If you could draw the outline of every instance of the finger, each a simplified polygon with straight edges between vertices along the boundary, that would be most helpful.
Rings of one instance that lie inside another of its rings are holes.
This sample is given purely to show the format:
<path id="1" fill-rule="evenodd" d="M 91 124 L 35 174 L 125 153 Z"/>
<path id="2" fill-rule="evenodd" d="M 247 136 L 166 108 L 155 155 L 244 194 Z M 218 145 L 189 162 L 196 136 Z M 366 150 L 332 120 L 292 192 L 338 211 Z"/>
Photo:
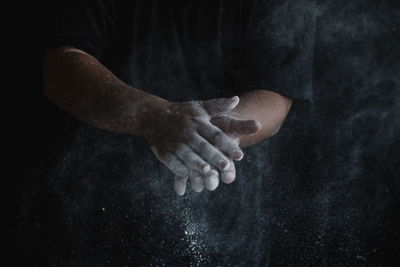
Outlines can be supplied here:
<path id="1" fill-rule="evenodd" d="M 229 169 L 225 171 L 221 171 L 220 175 L 221 181 L 227 184 L 233 183 L 232 182 L 235 180 L 236 176 L 236 172 L 235 165 L 230 159 L 230 165 Z"/>
<path id="2" fill-rule="evenodd" d="M 173 173 L 181 177 L 186 177 L 186 179 L 189 175 L 189 170 L 179 158 L 171 153 L 166 153 L 166 154 L 162 161 Z"/>
<path id="3" fill-rule="evenodd" d="M 166 167 L 176 175 L 182 177 L 186 177 L 186 179 L 189 175 L 189 170 L 178 157 L 173 154 L 169 152 L 167 152 L 162 155 L 160 155 L 160 154 L 156 148 L 152 146 L 151 149 L 159 161 L 163 163 Z"/>
<path id="4" fill-rule="evenodd" d="M 206 140 L 203 137 L 196 133 L 193 137 L 188 143 L 189 146 L 197 153 L 201 156 L 201 158 L 218 169 L 221 170 L 227 170 L 229 167 L 229 162 L 227 157 L 223 155 L 221 151 L 219 151 L 216 147 L 212 145 Z"/>
<path id="5" fill-rule="evenodd" d="M 197 192 L 201 192 L 203 190 L 204 186 L 204 181 L 203 176 L 202 178 L 199 174 L 195 174 L 190 176 L 190 181 L 193 191 Z"/>
<path id="6" fill-rule="evenodd" d="M 239 96 L 235 96 L 231 98 L 220 98 L 204 101 L 201 102 L 204 108 L 211 117 L 220 113 L 229 111 L 235 108 L 239 102 Z"/>
<path id="7" fill-rule="evenodd" d="M 183 177 L 176 175 L 175 178 L 174 184 L 174 188 L 177 194 L 181 196 L 184 195 L 186 188 L 187 177 Z"/>
<path id="8" fill-rule="evenodd" d="M 217 170 L 213 168 L 211 171 L 204 176 L 204 181 L 206 189 L 207 189 L 211 191 L 215 190 L 218 187 L 219 183 L 219 174 Z"/>
<path id="9" fill-rule="evenodd" d="M 238 145 L 237 141 L 235 141 L 218 128 L 210 123 L 200 122 L 199 120 L 199 124 L 204 124 L 198 128 L 198 132 L 201 136 L 218 149 L 223 153 L 236 160 L 239 160 L 243 158 L 243 153 Z"/>
<path id="10" fill-rule="evenodd" d="M 219 128 L 224 132 L 229 135 L 236 136 L 246 135 L 250 135 L 254 134 L 260 130 L 261 129 L 261 125 L 258 121 L 254 120 L 243 120 L 239 119 L 229 116 L 225 116 L 221 115 L 223 116 L 216 116 L 211 118 L 210 122 Z"/>
<path id="11" fill-rule="evenodd" d="M 180 144 L 175 152 L 175 153 L 184 163 L 189 169 L 192 169 L 200 173 L 206 173 L 210 171 L 211 166 L 206 162 L 187 145 L 185 144 Z"/>

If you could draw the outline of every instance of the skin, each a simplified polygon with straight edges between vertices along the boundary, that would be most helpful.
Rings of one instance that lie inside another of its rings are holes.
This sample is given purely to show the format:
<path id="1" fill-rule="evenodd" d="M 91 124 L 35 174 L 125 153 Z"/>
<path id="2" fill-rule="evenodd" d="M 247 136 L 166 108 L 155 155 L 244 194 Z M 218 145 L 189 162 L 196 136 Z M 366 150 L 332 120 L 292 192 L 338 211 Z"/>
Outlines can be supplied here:
<path id="1" fill-rule="evenodd" d="M 49 99 L 76 117 L 92 126 L 107 130 L 135 135 L 140 135 L 146 138 L 155 156 L 175 174 L 174 190 L 181 196 L 185 193 L 187 180 L 190 180 L 193 191 L 200 192 L 205 188 L 212 191 L 218 187 L 220 179 L 226 184 L 234 181 L 236 173 L 233 161 L 242 159 L 243 155 L 241 148 L 252 145 L 277 133 L 291 106 L 292 100 L 273 92 L 265 90 L 255 90 L 238 97 L 222 98 L 203 101 L 171 102 L 123 83 L 95 58 L 81 50 L 72 47 L 64 46 L 52 51 L 45 56 L 43 64 L 44 91 Z"/>

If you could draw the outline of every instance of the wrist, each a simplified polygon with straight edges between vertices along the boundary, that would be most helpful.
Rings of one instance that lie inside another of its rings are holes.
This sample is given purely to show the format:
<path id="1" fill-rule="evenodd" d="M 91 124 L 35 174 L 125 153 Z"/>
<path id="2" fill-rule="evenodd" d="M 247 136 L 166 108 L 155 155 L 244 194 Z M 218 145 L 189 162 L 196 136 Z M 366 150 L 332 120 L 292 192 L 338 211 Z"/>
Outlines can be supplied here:
<path id="1" fill-rule="evenodd" d="M 143 95 L 140 98 L 140 105 L 138 105 L 135 111 L 137 124 L 137 129 L 136 134 L 140 135 L 146 138 L 154 133 L 157 129 L 157 121 L 160 117 L 171 104 L 171 102 L 157 96 L 141 91 L 139 92 Z"/>

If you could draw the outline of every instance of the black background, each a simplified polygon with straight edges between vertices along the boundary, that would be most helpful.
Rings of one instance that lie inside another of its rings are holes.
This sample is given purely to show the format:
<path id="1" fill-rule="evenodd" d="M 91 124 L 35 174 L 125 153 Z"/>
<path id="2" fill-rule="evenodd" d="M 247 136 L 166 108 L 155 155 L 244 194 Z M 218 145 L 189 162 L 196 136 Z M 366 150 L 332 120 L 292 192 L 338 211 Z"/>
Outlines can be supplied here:
<path id="1" fill-rule="evenodd" d="M 281 132 L 270 145 L 270 153 L 275 155 L 271 162 L 286 180 L 275 185 L 274 198 L 265 201 L 273 203 L 275 218 L 284 218 L 285 225 L 271 223 L 274 234 L 269 262 L 273 266 L 395 266 L 399 263 L 400 217 L 399 207 L 400 195 L 400 18 L 399 4 L 395 1 L 336 1 L 329 3 L 319 3 L 314 68 L 314 102 L 305 110 L 289 117 Z M 59 208 L 52 191 L 48 189 L 46 175 L 53 164 L 58 161 L 71 137 L 71 131 L 82 131 L 83 135 L 98 134 L 103 140 L 125 138 L 86 127 L 48 101 L 41 92 L 41 55 L 34 39 L 39 37 L 44 14 L 44 7 L 31 3 L 23 5 L 3 8 L 4 16 L 1 54 L 2 74 L 4 153 L 6 157 L 6 172 L 2 179 L 5 184 L 2 188 L 3 217 L 7 225 L 3 229 L 6 237 L 3 241 L 7 248 L 4 266 L 48 266 L 57 262 L 56 266 L 76 266 L 73 252 L 66 249 L 74 246 L 63 231 Z M 123 260 L 115 259 L 109 266 L 122 266 Z M 209 264 L 218 262 L 218 256 L 211 256 Z M 89 150 L 90 144 L 85 143 L 83 150 Z M 182 257 L 182 263 L 190 260 Z M 240 261 L 232 260 L 232 264 Z"/>

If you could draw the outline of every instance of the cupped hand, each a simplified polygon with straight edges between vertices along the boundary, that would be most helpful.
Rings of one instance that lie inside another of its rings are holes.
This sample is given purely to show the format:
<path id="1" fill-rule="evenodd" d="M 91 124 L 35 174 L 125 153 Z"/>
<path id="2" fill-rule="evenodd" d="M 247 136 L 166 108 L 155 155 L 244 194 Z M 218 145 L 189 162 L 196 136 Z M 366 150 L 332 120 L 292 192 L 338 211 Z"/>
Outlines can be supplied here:
<path id="1" fill-rule="evenodd" d="M 154 154 L 163 163 L 176 175 L 175 180 L 175 190 L 180 195 L 184 194 L 186 186 L 186 182 L 189 177 L 193 180 L 192 184 L 200 186 L 200 182 L 196 183 L 199 175 L 204 176 L 203 183 L 206 187 L 215 189 L 218 178 L 218 171 L 224 172 L 232 169 L 233 164 L 232 160 L 239 160 L 243 157 L 243 153 L 239 146 L 237 141 L 226 134 L 219 128 L 210 122 L 211 118 L 218 115 L 224 114 L 230 111 L 240 102 L 238 97 L 232 98 L 222 98 L 205 101 L 175 102 L 168 102 L 167 104 L 157 108 L 155 112 L 152 112 L 147 121 L 143 135 L 148 141 Z"/>

